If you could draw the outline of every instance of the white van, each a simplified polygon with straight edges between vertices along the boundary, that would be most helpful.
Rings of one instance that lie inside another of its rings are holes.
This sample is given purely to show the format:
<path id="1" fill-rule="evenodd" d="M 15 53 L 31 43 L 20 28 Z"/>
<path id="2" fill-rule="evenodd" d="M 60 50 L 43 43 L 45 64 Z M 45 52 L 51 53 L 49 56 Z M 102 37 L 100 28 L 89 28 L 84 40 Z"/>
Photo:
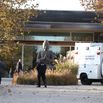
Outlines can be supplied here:
<path id="1" fill-rule="evenodd" d="M 93 83 L 91 82 L 101 82 L 103 85 L 103 43 L 75 43 L 75 50 L 74 61 L 77 65 L 78 63 L 78 71 L 77 78 L 80 79 L 82 84 L 85 85 L 89 85 Z"/>

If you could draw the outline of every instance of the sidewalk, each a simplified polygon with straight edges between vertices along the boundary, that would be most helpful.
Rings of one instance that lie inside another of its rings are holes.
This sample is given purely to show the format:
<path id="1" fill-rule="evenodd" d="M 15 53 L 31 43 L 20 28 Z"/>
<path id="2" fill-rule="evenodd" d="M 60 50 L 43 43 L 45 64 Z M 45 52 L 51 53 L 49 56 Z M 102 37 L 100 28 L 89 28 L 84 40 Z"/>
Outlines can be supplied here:
<path id="1" fill-rule="evenodd" d="M 12 85 L 12 78 L 2 78 L 1 85 Z"/>
<path id="2" fill-rule="evenodd" d="M 75 85 L 67 86 L 48 86 L 47 88 L 41 87 L 42 88 L 37 88 L 36 85 L 15 85 L 17 86 L 9 85 L 1 85 L 0 88 L 0 103 L 101 103 L 103 102 L 102 98 L 103 100 L 103 86 L 97 86 L 99 85 L 95 86 L 91 85 L 92 86 Z"/>
<path id="3" fill-rule="evenodd" d="M 45 88 L 42 86 L 41 88 L 37 88 L 36 85 L 17 85 L 13 86 L 12 83 L 12 78 L 2 78 L 2 82 L 0 86 L 0 103 L 102 103 L 103 101 L 103 86 L 98 84 L 89 86 L 81 85 L 76 85 L 60 86 L 49 86 L 46 88 Z"/>

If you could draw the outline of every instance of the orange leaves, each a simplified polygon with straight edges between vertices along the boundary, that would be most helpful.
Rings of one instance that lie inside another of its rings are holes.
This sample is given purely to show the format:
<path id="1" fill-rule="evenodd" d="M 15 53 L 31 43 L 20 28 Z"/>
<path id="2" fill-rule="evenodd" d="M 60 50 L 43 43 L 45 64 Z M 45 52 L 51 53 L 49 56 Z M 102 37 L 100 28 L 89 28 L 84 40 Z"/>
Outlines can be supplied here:
<path id="1" fill-rule="evenodd" d="M 25 8 L 25 6 L 22 10 L 21 6 L 24 5 L 25 5 L 29 2 L 27 1 L 34 1 L 32 0 L 0 0 L 0 40 L 7 41 L 9 41 L 7 42 L 3 42 L 6 43 L 1 46 L 3 47 L 0 47 L 0 57 L 6 58 L 5 57 L 5 56 L 9 56 L 9 57 L 11 56 L 12 58 L 12 52 L 10 51 L 14 51 L 13 53 L 17 52 L 16 51 L 16 49 L 15 44 L 11 46 L 11 41 L 16 39 L 16 38 L 18 35 L 21 36 L 25 33 L 24 32 L 25 22 L 28 21 L 31 16 L 36 15 L 35 10 L 35 6 L 34 6 L 30 4 L 28 4 L 29 8 Z M 32 10 L 30 9 L 31 7 L 32 9 Z M 9 42 L 10 41 L 10 44 Z"/>
<path id="2" fill-rule="evenodd" d="M 80 0 L 82 7 L 83 5 L 86 9 L 93 10 L 93 9 L 97 11 L 103 11 L 103 0 Z"/>

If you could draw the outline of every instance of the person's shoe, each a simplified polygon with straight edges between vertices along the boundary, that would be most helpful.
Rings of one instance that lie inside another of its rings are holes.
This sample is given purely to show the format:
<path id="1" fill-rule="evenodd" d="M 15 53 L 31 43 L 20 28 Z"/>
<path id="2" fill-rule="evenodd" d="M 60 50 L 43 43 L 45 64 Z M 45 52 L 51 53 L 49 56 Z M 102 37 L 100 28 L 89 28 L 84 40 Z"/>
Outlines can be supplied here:
<path id="1" fill-rule="evenodd" d="M 47 88 L 47 85 L 43 86 L 46 88 Z"/>

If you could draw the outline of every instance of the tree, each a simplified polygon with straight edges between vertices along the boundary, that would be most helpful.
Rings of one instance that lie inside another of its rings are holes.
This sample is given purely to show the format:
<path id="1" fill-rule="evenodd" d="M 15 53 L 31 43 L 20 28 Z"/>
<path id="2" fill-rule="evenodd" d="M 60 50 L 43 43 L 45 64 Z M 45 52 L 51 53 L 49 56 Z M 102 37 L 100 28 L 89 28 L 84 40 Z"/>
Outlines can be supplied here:
<path id="1" fill-rule="evenodd" d="M 82 6 L 84 6 L 86 10 L 94 10 L 97 13 L 97 17 L 95 19 L 98 19 L 99 22 L 103 22 L 103 20 L 101 19 L 100 18 L 103 17 L 103 0 L 80 0 L 81 4 L 82 4 Z M 99 18 L 99 19 L 98 18 Z"/>
<path id="2" fill-rule="evenodd" d="M 102 11 L 103 9 L 103 0 L 80 0 L 80 1 L 82 5 L 83 6 L 87 9 L 93 9 L 99 11 L 97 10 Z"/>
<path id="3" fill-rule="evenodd" d="M 32 16 L 36 14 L 35 6 L 36 7 L 34 4 L 30 5 L 28 4 L 30 1 L 33 2 L 33 0 L 0 0 L 0 38 L 1 44 L 3 41 L 3 45 L 1 45 L 0 52 L 0 56 L 1 56 L 3 51 L 3 53 L 7 52 L 6 53 L 5 55 L 9 53 L 15 48 L 12 48 L 16 46 L 11 46 L 15 44 L 12 41 L 16 39 L 17 36 L 24 35 L 24 30 L 25 24 L 29 19 Z"/>
<path id="4" fill-rule="evenodd" d="M 17 36 L 23 36 L 24 34 L 25 23 L 28 22 L 30 17 L 36 15 L 37 15 L 37 13 L 35 9 L 38 5 L 39 4 L 33 4 L 35 3 L 34 0 L 0 0 L 0 44 L 1 42 L 0 47 L 0 59 L 3 58 L 3 59 L 12 58 L 15 54 L 18 49 L 18 44 L 20 43 L 15 43 L 12 41 L 16 40 Z"/>

